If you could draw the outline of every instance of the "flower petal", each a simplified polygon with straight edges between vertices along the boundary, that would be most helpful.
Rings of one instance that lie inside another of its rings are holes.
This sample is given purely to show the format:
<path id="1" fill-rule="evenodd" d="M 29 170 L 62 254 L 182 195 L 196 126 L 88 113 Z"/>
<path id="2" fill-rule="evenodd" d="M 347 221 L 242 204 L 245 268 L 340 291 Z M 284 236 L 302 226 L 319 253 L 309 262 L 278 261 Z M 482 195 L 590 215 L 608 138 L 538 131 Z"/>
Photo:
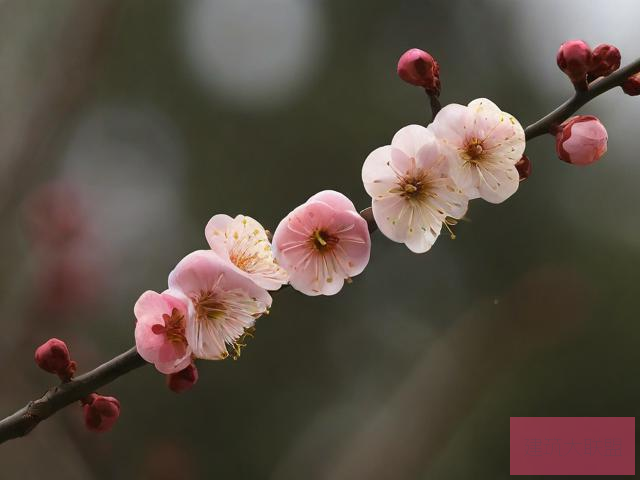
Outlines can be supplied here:
<path id="1" fill-rule="evenodd" d="M 402 128 L 395 134 L 391 142 L 391 146 L 405 153 L 409 157 L 416 157 L 419 150 L 432 136 L 430 132 L 423 126 L 414 124 Z"/>
<path id="2" fill-rule="evenodd" d="M 476 171 L 480 179 L 478 185 L 478 189 L 481 197 L 485 200 L 491 203 L 501 203 L 517 191 L 519 184 L 519 175 L 515 166 L 506 167 L 503 165 L 486 164 L 482 163 L 477 166 Z"/>

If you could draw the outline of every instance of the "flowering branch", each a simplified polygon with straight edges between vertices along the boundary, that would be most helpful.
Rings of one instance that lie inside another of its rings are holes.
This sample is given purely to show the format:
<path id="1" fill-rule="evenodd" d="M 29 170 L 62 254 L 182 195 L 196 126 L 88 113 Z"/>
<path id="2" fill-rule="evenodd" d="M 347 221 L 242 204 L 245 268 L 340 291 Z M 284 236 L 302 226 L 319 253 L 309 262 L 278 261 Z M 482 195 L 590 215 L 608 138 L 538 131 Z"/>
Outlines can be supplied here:
<path id="1" fill-rule="evenodd" d="M 135 346 L 125 352 L 84 374 L 67 381 L 63 381 L 60 385 L 51 387 L 43 396 L 30 402 L 25 406 L 11 415 L 0 421 L 0 444 L 12 439 L 24 436 L 33 430 L 38 424 L 66 406 L 82 401 L 93 392 L 135 369 L 149 364 L 138 354 Z M 372 234 L 377 228 L 370 206 L 359 213 L 367 222 L 369 230 Z"/>
<path id="2" fill-rule="evenodd" d="M 583 106 L 598 96 L 616 87 L 621 86 L 630 77 L 640 71 L 640 57 L 632 62 L 608 76 L 592 82 L 586 90 L 576 90 L 575 94 L 568 100 L 547 115 L 525 128 L 525 136 L 527 141 L 539 136 L 549 133 Z"/>
<path id="3" fill-rule="evenodd" d="M 185 367 L 193 356 L 204 358 L 216 358 L 211 353 L 212 344 L 198 343 L 190 344 L 186 341 L 184 329 L 180 330 L 185 308 L 183 299 L 163 293 L 146 292 L 136 304 L 139 330 L 136 327 L 136 342 L 140 334 L 141 343 L 89 372 L 71 379 L 76 365 L 68 360 L 68 352 L 64 348 L 61 356 L 54 357 L 56 362 L 50 361 L 45 369 L 60 376 L 62 383 L 49 389 L 43 396 L 33 401 L 0 422 L 0 443 L 26 435 L 41 422 L 66 406 L 76 402 L 82 402 L 96 421 L 95 430 L 101 432 L 100 417 L 108 408 L 95 406 L 96 400 L 93 392 L 123 375 L 146 364 L 155 353 L 156 345 L 146 346 L 145 342 L 151 333 L 174 343 L 177 358 L 168 360 L 155 357 L 154 363 L 159 371 L 176 372 L 178 365 L 186 371 L 194 366 Z M 547 133 L 551 133 L 581 107 L 597 96 L 617 86 L 621 86 L 633 75 L 640 71 L 640 58 L 625 67 L 583 88 L 582 75 L 586 78 L 590 71 L 582 70 L 572 80 L 576 86 L 575 95 L 546 116 L 524 129 L 524 137 L 528 140 Z M 366 264 L 369 244 L 361 240 L 363 233 L 372 233 L 381 226 L 377 224 L 371 207 L 363 209 L 358 216 L 349 200 L 335 192 L 322 192 L 294 211 L 285 221 L 301 221 L 302 215 L 323 216 L 330 203 L 342 205 L 343 214 L 350 218 L 356 218 L 363 230 L 356 232 L 355 226 L 349 232 L 350 238 L 342 237 L 344 241 L 355 245 L 354 249 L 365 247 L 364 254 L 351 260 Z M 426 53 L 414 49 L 402 57 L 398 69 L 399 75 L 408 82 L 424 88 L 429 94 L 434 115 L 441 109 L 438 99 L 440 88 L 438 63 Z M 236 276 L 235 281 L 240 282 L 243 277 L 231 272 L 229 266 L 196 251 L 181 261 L 169 278 L 169 284 L 184 290 L 188 288 L 190 271 L 195 265 L 215 272 L 214 278 L 219 283 L 223 277 L 222 270 L 230 277 Z M 229 246 L 225 244 L 227 235 L 221 236 L 222 229 L 236 221 L 242 222 L 245 226 L 250 219 L 240 216 L 235 219 L 221 215 L 213 218 L 207 228 L 212 236 L 207 238 L 212 248 L 223 254 Z M 332 243 L 340 241 L 339 235 L 344 235 L 347 230 L 343 229 L 337 232 L 316 229 L 311 239 L 318 251 L 331 247 Z M 227 306 L 214 297 L 197 298 L 197 308 L 205 315 L 216 315 L 222 308 Z M 414 198 L 423 186 L 424 177 L 393 188 L 393 192 L 405 198 Z M 476 164 L 484 153 L 481 140 L 467 147 L 466 153 Z M 249 236 L 255 244 L 262 246 L 268 237 L 252 226 L 253 237 Z M 118 401 L 110 397 L 102 397 L 102 404 L 107 404 L 112 410 L 119 411 Z M 249 324 L 264 311 L 257 309 L 252 315 L 239 318 Z M 431 245 L 407 244 L 413 251 L 426 251 Z M 279 272 L 274 270 L 271 277 L 258 278 L 255 282 L 273 282 Z M 258 307 L 267 309 L 270 298 L 264 289 L 261 294 L 265 300 Z M 308 286 L 301 281 L 296 285 L 290 276 L 290 283 L 295 288 L 304 292 L 303 288 Z M 294 244 L 290 232 L 280 236 L 290 235 L 281 241 L 282 245 Z M 194 383 L 198 373 L 191 371 L 191 378 L 183 378 L 187 385 Z M 358 274 L 363 270 L 348 262 L 355 273 L 347 272 L 349 276 Z M 227 354 L 223 344 L 223 349 L 217 352 L 217 358 L 225 358 Z M 150 318 L 151 309 L 153 314 L 162 319 L 163 325 Z M 333 288 L 338 279 L 327 278 L 327 282 L 333 284 L 325 288 Z M 503 123 L 506 114 L 501 112 L 497 118 Z M 242 345 L 238 340 L 233 346 L 238 350 Z M 479 101 L 474 108 L 482 107 L 483 102 Z M 240 323 L 246 333 L 250 328 Z M 42 358 L 50 351 L 43 349 Z M 466 207 L 466 200 L 457 207 Z M 118 413 L 108 423 L 113 424 Z M 57 364 L 62 357 L 62 368 Z M 257 295 L 252 295 L 252 301 L 256 301 Z M 313 290 L 311 294 L 324 293 Z M 431 240 L 435 242 L 436 232 Z M 514 124 L 516 119 L 510 118 Z M 360 237 L 354 237 L 357 232 Z"/>
<path id="4" fill-rule="evenodd" d="M 26 435 L 35 428 L 38 424 L 66 406 L 82 400 L 96 390 L 135 369 L 147 365 L 137 352 L 136 347 L 132 348 L 96 368 L 67 382 L 52 387 L 41 397 L 30 402 L 24 407 L 13 414 L 0 421 L 0 443 Z"/>

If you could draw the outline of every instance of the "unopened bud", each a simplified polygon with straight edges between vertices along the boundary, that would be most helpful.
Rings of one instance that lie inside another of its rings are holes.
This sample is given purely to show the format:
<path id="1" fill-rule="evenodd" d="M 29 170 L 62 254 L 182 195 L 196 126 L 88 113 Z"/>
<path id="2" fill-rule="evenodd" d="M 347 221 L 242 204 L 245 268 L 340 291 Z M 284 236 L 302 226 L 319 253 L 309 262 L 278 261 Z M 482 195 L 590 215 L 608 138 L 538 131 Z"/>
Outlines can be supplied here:
<path id="1" fill-rule="evenodd" d="M 400 78 L 406 82 L 413 85 L 423 87 L 431 95 L 438 96 L 440 92 L 439 66 L 436 60 L 428 53 L 422 50 L 414 48 L 407 51 L 400 57 L 397 68 L 397 72 Z"/>
<path id="2" fill-rule="evenodd" d="M 521 159 L 515 164 L 516 169 L 518 170 L 520 181 L 526 180 L 530 176 L 532 169 L 531 162 L 526 155 L 522 155 Z"/>
<path id="3" fill-rule="evenodd" d="M 580 115 L 571 118 L 560 125 L 556 134 L 556 148 L 559 158 L 564 161 L 576 165 L 588 165 L 598 160 L 607 150 L 607 144 L 608 136 L 605 128 L 597 117 Z"/>
<path id="4" fill-rule="evenodd" d="M 588 73 L 589 82 L 599 77 L 604 77 L 609 75 L 615 71 L 620 67 L 621 59 L 621 55 L 619 50 L 615 46 L 607 44 L 601 44 L 593 49 L 591 67 Z"/>
<path id="5" fill-rule="evenodd" d="M 42 369 L 50 373 L 56 374 L 64 381 L 68 381 L 74 374 L 76 370 L 76 363 L 70 359 L 70 354 L 66 344 L 62 341 L 56 338 L 51 338 L 36 349 L 34 358 L 37 365 Z"/>
<path id="6" fill-rule="evenodd" d="M 177 393 L 181 393 L 190 389 L 197 383 L 199 376 L 196 366 L 192 363 L 184 369 L 178 372 L 166 376 L 167 385 L 169 389 Z"/>
<path id="7" fill-rule="evenodd" d="M 627 94 L 631 96 L 635 96 L 640 95 L 640 72 L 639 72 L 626 79 L 622 86 L 623 91 Z"/>
<path id="8" fill-rule="evenodd" d="M 584 42 L 580 40 L 572 40 L 564 43 L 560 46 L 557 55 L 557 63 L 559 67 L 571 80 L 577 90 L 587 90 L 587 74 L 591 68 L 592 54 L 590 47 Z"/>
<path id="9" fill-rule="evenodd" d="M 108 397 L 100 395 L 94 393 L 88 396 L 83 403 L 84 417 L 85 425 L 90 431 L 99 432 L 105 432 L 111 429 L 117 420 L 120 414 L 120 402 L 114 397 Z"/>

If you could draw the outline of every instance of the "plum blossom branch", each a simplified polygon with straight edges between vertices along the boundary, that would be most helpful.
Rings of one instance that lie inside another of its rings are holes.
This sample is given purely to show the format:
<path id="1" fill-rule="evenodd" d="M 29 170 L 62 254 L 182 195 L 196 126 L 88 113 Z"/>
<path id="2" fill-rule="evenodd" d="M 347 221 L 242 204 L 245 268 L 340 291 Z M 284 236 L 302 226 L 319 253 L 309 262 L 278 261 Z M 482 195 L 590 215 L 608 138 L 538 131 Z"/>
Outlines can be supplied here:
<path id="1" fill-rule="evenodd" d="M 26 435 L 31 431 L 42 421 L 48 418 L 63 408 L 71 404 L 82 400 L 96 390 L 137 368 L 141 367 L 147 364 L 137 352 L 136 347 L 132 348 L 110 360 L 91 371 L 77 377 L 68 382 L 64 382 L 57 386 L 52 387 L 41 397 L 30 402 L 25 406 L 11 415 L 0 421 L 0 443 Z"/>
<path id="2" fill-rule="evenodd" d="M 26 435 L 34 429 L 40 422 L 45 420 L 63 408 L 74 403 L 79 402 L 96 390 L 112 382 L 121 376 L 148 364 L 138 353 L 135 346 L 125 352 L 90 371 L 71 380 L 52 387 L 41 397 L 32 401 L 16 412 L 0 421 L 0 444 L 12 439 L 18 438 Z M 377 230 L 377 226 L 373 218 L 371 206 L 359 212 L 365 220 L 371 233 Z"/>
<path id="3" fill-rule="evenodd" d="M 595 81 L 590 84 L 587 90 L 577 90 L 573 96 L 547 115 L 525 128 L 525 136 L 527 141 L 539 136 L 550 133 L 552 129 L 564 121 L 586 104 L 598 96 L 614 88 L 622 85 L 628 78 L 636 73 L 640 72 L 640 57 L 624 67 L 607 76 Z"/>
<path id="4" fill-rule="evenodd" d="M 132 348 L 91 371 L 51 388 L 41 397 L 30 402 L 25 406 L 11 415 L 0 421 L 0 443 L 26 435 L 40 423 L 68 405 L 84 400 L 96 390 L 108 384 L 131 371 L 148 364 L 140 355 L 136 347 Z M 550 113 L 529 126 L 524 130 L 527 140 L 548 133 L 584 105 L 597 96 L 623 83 L 630 76 L 640 71 L 640 58 L 607 77 L 591 83 L 586 90 L 576 92 L 574 96 Z M 421 65 L 430 76 L 434 83 L 428 87 L 432 89 L 431 100 L 435 98 L 434 113 L 441 107 L 437 101 L 437 93 L 439 93 L 439 82 L 435 82 L 437 78 L 437 62 L 423 56 L 419 57 Z M 360 211 L 360 216 L 366 221 L 369 232 L 373 232 L 379 228 L 374 219 L 371 207 Z"/>

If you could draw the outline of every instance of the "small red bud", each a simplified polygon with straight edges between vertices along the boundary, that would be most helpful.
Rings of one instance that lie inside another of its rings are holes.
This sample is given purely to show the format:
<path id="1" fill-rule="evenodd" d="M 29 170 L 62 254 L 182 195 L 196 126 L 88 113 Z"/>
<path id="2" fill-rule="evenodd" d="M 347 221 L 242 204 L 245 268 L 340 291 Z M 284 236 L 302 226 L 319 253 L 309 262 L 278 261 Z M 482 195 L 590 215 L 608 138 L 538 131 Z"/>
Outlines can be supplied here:
<path id="1" fill-rule="evenodd" d="M 51 338 L 36 349 L 34 358 L 37 365 L 42 369 L 50 373 L 56 374 L 64 381 L 68 381 L 75 373 L 77 367 L 76 362 L 71 360 L 67 345 L 62 341 L 56 338 Z"/>
<path id="2" fill-rule="evenodd" d="M 407 51 L 400 57 L 397 68 L 397 72 L 400 78 L 409 84 L 422 87 L 431 95 L 438 96 L 440 92 L 439 66 L 436 60 L 428 53 L 422 50 L 414 48 Z"/>
<path id="3" fill-rule="evenodd" d="M 557 63 L 559 67 L 571 80 L 577 90 L 587 90 L 587 74 L 591 68 L 592 54 L 590 47 L 584 42 L 580 40 L 572 40 L 564 43 L 560 46 L 557 55 Z"/>
<path id="4" fill-rule="evenodd" d="M 621 55 L 619 50 L 615 46 L 607 44 L 603 44 L 596 46 L 592 53 L 592 58 L 591 67 L 588 73 L 588 77 L 589 81 L 595 80 L 596 78 L 608 76 L 620 67 L 621 59 Z"/>
<path id="5" fill-rule="evenodd" d="M 169 389 L 177 393 L 181 393 L 190 389 L 197 383 L 199 376 L 196 366 L 192 363 L 184 369 L 178 372 L 166 376 L 167 385 Z"/>
<path id="6" fill-rule="evenodd" d="M 519 173 L 520 181 L 526 180 L 530 176 L 532 169 L 531 161 L 529 159 L 526 155 L 522 155 L 521 159 L 517 162 L 516 162 L 515 166 Z"/>
<path id="7" fill-rule="evenodd" d="M 631 96 L 635 96 L 640 95 L 640 72 L 639 72 L 626 79 L 622 86 L 623 91 L 627 94 Z"/>
<path id="8" fill-rule="evenodd" d="M 90 431 L 99 432 L 105 432 L 111 429 L 117 420 L 120 414 L 120 402 L 114 397 L 108 397 L 96 394 L 91 394 L 83 402 L 84 417 L 85 425 Z"/>
<path id="9" fill-rule="evenodd" d="M 607 131 L 597 117 L 588 115 L 580 115 L 572 117 L 559 126 L 556 133 L 556 148 L 559 158 L 564 161 L 576 165 L 588 165 L 598 160 L 607 150 L 607 144 L 608 138 Z"/>

